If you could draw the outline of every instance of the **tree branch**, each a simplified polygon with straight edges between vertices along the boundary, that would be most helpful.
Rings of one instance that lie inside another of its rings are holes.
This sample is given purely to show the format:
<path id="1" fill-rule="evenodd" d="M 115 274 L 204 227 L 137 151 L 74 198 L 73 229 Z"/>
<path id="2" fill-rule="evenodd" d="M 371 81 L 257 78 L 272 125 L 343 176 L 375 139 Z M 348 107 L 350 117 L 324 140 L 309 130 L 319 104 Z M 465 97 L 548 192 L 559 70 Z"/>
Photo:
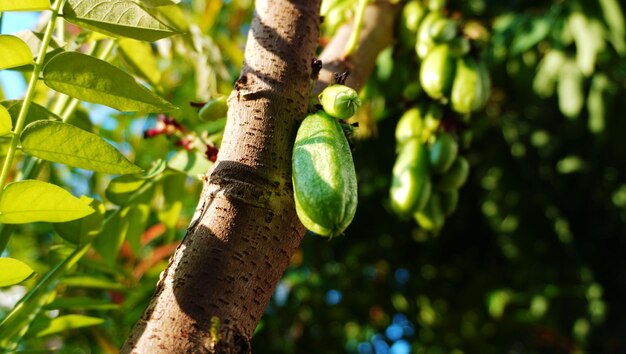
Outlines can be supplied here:
<path id="1" fill-rule="evenodd" d="M 127 353 L 194 353 L 198 352 L 245 353 L 250 351 L 249 340 L 279 280 L 298 246 L 305 231 L 295 215 L 291 181 L 291 152 L 299 119 L 306 115 L 312 61 L 318 41 L 320 0 L 265 0 L 256 2 L 256 10 L 245 51 L 245 62 L 235 90 L 229 99 L 228 119 L 218 160 L 207 178 L 196 217 L 158 284 L 156 292 L 148 308 L 133 330 L 121 352 Z"/>

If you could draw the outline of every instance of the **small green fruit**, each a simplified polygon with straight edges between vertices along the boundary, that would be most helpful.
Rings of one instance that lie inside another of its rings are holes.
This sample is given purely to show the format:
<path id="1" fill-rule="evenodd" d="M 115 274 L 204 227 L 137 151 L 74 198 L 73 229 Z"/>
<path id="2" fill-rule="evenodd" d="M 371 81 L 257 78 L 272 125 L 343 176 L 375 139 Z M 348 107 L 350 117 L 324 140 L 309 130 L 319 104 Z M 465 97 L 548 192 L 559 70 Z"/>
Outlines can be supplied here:
<path id="1" fill-rule="evenodd" d="M 431 146 L 429 151 L 430 165 L 433 172 L 438 173 L 442 173 L 449 169 L 457 157 L 458 149 L 458 145 L 453 136 L 446 132 L 442 132 L 436 136 L 436 140 Z"/>
<path id="2" fill-rule="evenodd" d="M 351 222 L 355 214 L 357 205 L 357 183 L 356 174 L 351 152 L 343 131 L 338 121 L 324 112 L 320 111 L 306 116 L 298 130 L 293 150 L 292 163 L 292 179 L 296 211 L 300 220 L 305 227 L 318 235 L 333 237 L 342 233 Z"/>
<path id="3" fill-rule="evenodd" d="M 464 185 L 469 175 L 469 164 L 465 158 L 459 155 L 450 168 L 444 173 L 436 184 L 436 189 L 439 191 L 447 192 L 458 189 Z"/>
<path id="4" fill-rule="evenodd" d="M 428 154 L 426 146 L 420 142 L 417 138 L 412 138 L 407 141 L 402 148 L 393 168 L 393 173 L 390 191 L 390 197 L 392 209 L 399 215 L 410 215 L 424 207 L 431 193 L 432 186 L 429 173 L 428 162 Z"/>
<path id="5" fill-rule="evenodd" d="M 414 214 L 415 219 L 422 229 L 435 233 L 438 233 L 443 226 L 445 222 L 445 216 L 441 207 L 441 204 L 438 193 L 432 193 L 426 205 L 423 209 Z"/>
<path id="6" fill-rule="evenodd" d="M 485 65 L 468 56 L 457 59 L 457 69 L 454 80 L 451 93 L 451 104 L 453 109 L 457 112 L 465 114 L 475 111 L 483 107 L 487 100 L 490 88 L 490 82 L 487 70 Z"/>
<path id="7" fill-rule="evenodd" d="M 422 104 L 405 111 L 399 120 L 396 127 L 395 135 L 398 146 L 402 146 L 407 141 L 412 138 L 420 138 L 423 131 L 424 125 L 425 106 Z"/>
<path id="8" fill-rule="evenodd" d="M 339 85 L 330 85 L 323 90 L 318 97 L 322 106 L 327 114 L 338 119 L 346 119 L 353 116 L 361 105 L 361 101 L 356 91 L 349 87 L 343 85 Z"/>
<path id="9" fill-rule="evenodd" d="M 436 100 L 442 100 L 450 94 L 455 74 L 456 64 L 449 47 L 447 44 L 440 44 L 433 48 L 424 60 L 420 68 L 420 80 L 423 90 L 432 98 Z"/>
<path id="10" fill-rule="evenodd" d="M 227 100 L 227 96 L 221 96 L 210 100 L 202 107 L 198 113 L 200 119 L 207 121 L 213 121 L 222 118 L 226 117 L 228 110 Z"/>
<path id="11" fill-rule="evenodd" d="M 447 192 L 438 192 L 440 201 L 441 209 L 446 217 L 451 215 L 456 209 L 458 204 L 459 194 L 458 190 L 454 190 Z"/>

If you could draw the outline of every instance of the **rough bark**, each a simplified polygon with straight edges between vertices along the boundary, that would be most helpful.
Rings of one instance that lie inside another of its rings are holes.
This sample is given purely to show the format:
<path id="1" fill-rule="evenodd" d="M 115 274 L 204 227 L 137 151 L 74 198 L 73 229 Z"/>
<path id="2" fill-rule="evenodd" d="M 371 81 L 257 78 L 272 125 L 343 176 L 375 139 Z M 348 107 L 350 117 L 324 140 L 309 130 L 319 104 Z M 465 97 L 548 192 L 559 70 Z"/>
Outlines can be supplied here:
<path id="1" fill-rule="evenodd" d="M 250 351 L 249 339 L 292 255 L 299 245 L 304 231 L 295 214 L 291 182 L 291 152 L 298 121 L 306 115 L 310 85 L 311 61 L 314 57 L 319 35 L 319 10 L 321 0 L 265 0 L 256 2 L 256 13 L 252 23 L 245 51 L 245 62 L 235 90 L 229 99 L 228 121 L 217 163 L 208 174 L 197 215 L 157 286 L 156 293 L 121 352 L 146 353 L 246 353 Z"/>
<path id="2" fill-rule="evenodd" d="M 250 338 L 292 255 L 298 247 L 305 231 L 295 214 L 291 181 L 291 153 L 298 122 L 307 112 L 311 65 L 318 41 L 320 0 L 265 0 L 256 2 L 256 10 L 245 51 L 245 61 L 240 78 L 229 100 L 228 121 L 218 159 L 212 170 L 208 172 L 198 209 L 183 241 L 163 273 L 151 302 L 122 349 L 121 353 L 250 353 Z M 383 19 L 385 26 L 363 31 L 362 42 L 375 43 L 369 39 L 375 33 L 376 44 L 370 47 L 361 46 L 354 56 L 363 55 L 371 60 L 370 64 L 348 59 L 347 63 L 352 67 L 352 79 L 368 76 L 378 52 L 392 41 L 378 32 L 392 32 L 393 14 L 389 12 Z M 378 3 L 374 6 L 379 14 L 388 10 L 383 3 L 382 11 Z M 351 86 L 361 87 L 363 79 Z"/>

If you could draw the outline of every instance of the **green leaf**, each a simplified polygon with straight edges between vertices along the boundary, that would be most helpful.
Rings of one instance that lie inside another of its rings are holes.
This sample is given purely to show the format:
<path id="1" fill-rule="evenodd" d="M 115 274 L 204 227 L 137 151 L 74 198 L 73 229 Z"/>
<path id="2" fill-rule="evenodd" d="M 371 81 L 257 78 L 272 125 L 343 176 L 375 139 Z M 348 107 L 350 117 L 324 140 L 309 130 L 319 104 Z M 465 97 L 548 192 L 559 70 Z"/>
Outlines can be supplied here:
<path id="1" fill-rule="evenodd" d="M 24 65 L 31 64 L 33 61 L 33 56 L 27 44 L 19 38 L 11 35 L 0 35 L 0 70 L 10 68 L 18 67 Z"/>
<path id="2" fill-rule="evenodd" d="M 112 303 L 108 300 L 91 298 L 87 297 L 73 297 L 69 298 L 58 298 L 49 304 L 43 307 L 47 310 L 62 309 L 70 309 L 74 310 L 78 309 L 85 310 L 87 309 L 92 310 L 108 310 L 117 309 L 121 307 L 119 304 Z"/>
<path id="3" fill-rule="evenodd" d="M 576 11 L 571 14 L 568 19 L 569 28 L 576 44 L 576 61 L 581 71 L 586 77 L 594 73 L 597 54 L 604 49 L 603 29 L 598 20 L 589 18 L 581 12 Z"/>
<path id="4" fill-rule="evenodd" d="M 151 7 L 169 6 L 178 4 L 182 0 L 139 0 L 142 4 Z"/>
<path id="5" fill-rule="evenodd" d="M 168 167 L 186 174 L 193 177 L 198 178 L 199 175 L 204 175 L 213 164 L 211 161 L 207 160 L 205 156 L 201 153 L 192 151 L 184 151 L 184 150 L 176 153 L 168 162 Z"/>
<path id="6" fill-rule="evenodd" d="M 0 136 L 2 136 L 8 134 L 12 131 L 12 127 L 13 127 L 10 113 L 8 111 L 4 106 L 0 106 Z"/>
<path id="7" fill-rule="evenodd" d="M 142 173 L 142 169 L 130 162 L 116 149 L 99 136 L 66 123 L 49 121 L 37 121 L 26 127 L 21 135 L 22 149 L 27 154 L 46 160 L 65 164 L 69 166 L 81 168 L 103 173 L 118 174 Z"/>
<path id="8" fill-rule="evenodd" d="M 150 213 L 150 207 L 146 204 L 134 204 L 123 209 L 120 217 L 122 217 L 121 222 L 122 228 L 119 232 L 124 232 L 133 252 L 138 255 L 142 247 L 141 238 L 146 227 Z"/>
<path id="9" fill-rule="evenodd" d="M 60 316 L 44 322 L 41 326 L 33 326 L 26 336 L 29 338 L 39 338 L 74 329 L 98 325 L 103 323 L 104 319 L 82 315 L 74 314 L 70 314 L 68 315 Z"/>
<path id="10" fill-rule="evenodd" d="M 607 110 L 606 104 L 606 99 L 607 91 L 611 88 L 611 83 L 609 79 L 605 74 L 597 73 L 593 77 L 589 94 L 587 98 L 587 107 L 589 114 L 589 118 L 588 125 L 591 132 L 596 133 L 600 133 L 604 130 L 605 126 Z"/>
<path id="11" fill-rule="evenodd" d="M 12 286 L 20 283 L 30 277 L 34 273 L 33 269 L 26 264 L 16 259 L 10 258 L 0 258 L 0 269 L 3 269 L 0 273 L 0 287 Z"/>
<path id="12" fill-rule="evenodd" d="M 145 80 L 152 85 L 157 85 L 161 78 L 161 72 L 158 67 L 156 59 L 152 51 L 151 44 L 131 39 L 125 38 L 118 41 L 119 48 L 118 52 L 135 74 Z"/>
<path id="13" fill-rule="evenodd" d="M 50 0 L 0 0 L 0 11 L 32 11 L 45 10 L 50 8 Z"/>
<path id="14" fill-rule="evenodd" d="M 550 19 L 546 17 L 540 17 L 542 18 L 531 19 L 528 25 L 530 28 L 526 30 L 522 30 L 522 28 L 518 28 L 518 31 L 511 44 L 511 50 L 510 48 L 511 55 L 517 55 L 525 52 L 544 39 L 549 34 L 552 24 Z"/>
<path id="15" fill-rule="evenodd" d="M 78 199 L 62 188 L 52 184 L 36 180 L 26 180 L 7 184 L 0 198 L 0 223 L 13 224 L 29 223 L 42 221 L 45 222 L 63 222 L 78 219 L 86 216 L 94 212 L 92 208 L 82 200 Z"/>
<path id="16" fill-rule="evenodd" d="M 183 207 L 184 189 L 187 176 L 181 173 L 175 173 L 164 178 L 162 182 L 163 205 L 158 209 L 157 216 L 159 221 L 165 225 L 168 231 L 167 236 L 168 240 L 173 240 L 174 235 L 179 218 Z"/>
<path id="17" fill-rule="evenodd" d="M 14 33 L 14 35 L 24 41 L 30 49 L 32 57 L 36 58 L 39 52 L 44 35 L 44 33 L 31 31 L 32 30 L 25 30 Z M 61 41 L 53 36 L 47 46 L 46 51 L 47 54 L 55 54 L 62 51 L 65 44 Z"/>
<path id="18" fill-rule="evenodd" d="M 125 175 L 114 178 L 110 181 L 105 191 L 105 194 L 108 200 L 113 203 L 121 206 L 125 205 L 130 197 L 145 183 L 148 181 L 132 175 Z"/>
<path id="19" fill-rule="evenodd" d="M 90 249 L 90 245 L 85 245 L 80 248 L 75 250 L 71 255 L 55 266 L 38 281 L 35 285 L 13 308 L 3 319 L 0 323 L 0 348 L 9 351 L 16 349 L 22 337 L 40 311 L 41 307 L 47 303 L 54 294 L 53 290 L 56 286 L 59 278 L 75 265 L 84 255 Z"/>
<path id="20" fill-rule="evenodd" d="M 70 22 L 95 31 L 116 37 L 125 37 L 147 41 L 154 41 L 178 33 L 160 21 L 138 4 L 129 0 L 67 0 L 63 9 L 64 18 Z"/>
<path id="21" fill-rule="evenodd" d="M 557 87 L 560 111 L 568 118 L 577 118 L 584 104 L 583 79 L 583 75 L 576 63 L 572 60 L 566 60 L 563 64 L 561 68 Z"/>
<path id="22" fill-rule="evenodd" d="M 626 52 L 626 27 L 624 19 L 624 15 L 619 3 L 617 0 L 599 0 L 605 20 L 609 28 L 608 34 L 612 43 L 616 50 L 620 55 L 624 55 Z"/>
<path id="23" fill-rule="evenodd" d="M 103 204 L 96 200 L 83 196 L 79 199 L 83 200 L 95 210 L 95 212 L 83 218 L 65 223 L 58 223 L 54 224 L 55 231 L 65 240 L 73 244 L 82 244 L 94 238 L 102 228 L 104 221 L 104 217 L 106 210 Z"/>
<path id="24" fill-rule="evenodd" d="M 73 52 L 66 52 L 56 56 L 47 63 L 43 71 L 44 81 L 47 86 L 57 91 L 85 101 L 102 104 L 123 111 L 136 111 L 146 113 L 155 113 L 169 111 L 177 108 L 135 81 L 133 77 L 111 64 L 84 54 Z"/>
<path id="25" fill-rule="evenodd" d="M 67 286 L 83 288 L 101 289 L 114 290 L 121 290 L 126 289 L 124 285 L 114 281 L 98 277 L 90 276 L 74 276 L 70 277 L 66 277 L 61 280 L 61 283 Z"/>
<path id="26" fill-rule="evenodd" d="M 60 121 L 61 119 L 58 115 L 54 114 L 44 107 L 34 102 L 31 102 L 26 118 L 25 122 L 25 126 L 35 121 L 40 120 L 53 120 Z M 15 126 L 23 101 L 24 100 L 8 100 L 0 102 L 0 106 L 1 105 L 6 108 L 11 116 L 12 122 L 14 126 Z"/>

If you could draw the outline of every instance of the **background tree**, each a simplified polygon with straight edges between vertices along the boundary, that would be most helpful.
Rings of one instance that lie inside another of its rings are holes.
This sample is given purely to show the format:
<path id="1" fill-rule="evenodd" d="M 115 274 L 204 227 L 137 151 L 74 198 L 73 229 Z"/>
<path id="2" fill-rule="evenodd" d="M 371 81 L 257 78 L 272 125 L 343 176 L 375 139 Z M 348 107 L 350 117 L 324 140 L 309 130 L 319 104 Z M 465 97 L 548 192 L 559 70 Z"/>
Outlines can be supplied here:
<path id="1" fill-rule="evenodd" d="M 357 3 L 322 4 L 323 21 L 320 43 L 327 48 L 321 56 L 330 72 L 351 69 L 349 85 L 361 88 L 364 101 L 354 152 L 360 198 L 357 216 L 345 235 L 329 242 L 307 236 L 295 218 L 288 184 L 291 141 L 308 105 L 310 62 L 316 50 L 318 2 L 258 3 L 254 21 L 250 1 L 177 3 L 165 1 L 117 2 L 102 12 L 85 10 L 78 1 L 52 4 L 52 18 L 43 17 L 42 28 L 0 39 L 12 52 L 0 61 L 1 68 L 14 68 L 32 84 L 23 95 L 5 90 L 5 97 L 23 97 L 22 101 L 3 100 L 0 113 L 5 164 L 2 182 L 36 179 L 65 187 L 74 194 L 93 198 L 74 199 L 36 183 L 7 185 L 0 196 L 1 243 L 5 255 L 28 265 L 3 258 L 4 282 L 3 296 L 0 347 L 9 350 L 53 348 L 117 351 L 146 307 L 160 274 L 191 224 L 146 316 L 181 309 L 167 333 L 158 335 L 164 344 L 184 348 L 246 351 L 250 335 L 255 352 L 453 353 L 470 352 L 623 352 L 623 277 L 619 271 L 623 257 L 625 195 L 621 120 L 613 118 L 621 107 L 624 82 L 624 18 L 618 1 L 532 3 L 471 1 L 447 3 L 446 16 L 460 20 L 460 27 L 482 43 L 493 83 L 489 104 L 465 128 L 472 140 L 460 148 L 471 164 L 470 180 L 461 191 L 459 206 L 437 237 L 425 232 L 411 220 L 398 219 L 389 208 L 389 183 L 395 154 L 394 129 L 399 116 L 421 98 L 408 97 L 405 88 L 416 80 L 416 57 L 387 30 L 398 11 L 376 11 L 378 2 L 367 11 L 356 54 L 342 59 L 351 30 L 338 25 L 356 17 Z M 194 104 L 229 94 L 230 113 L 223 139 L 224 118 L 204 122 Z M 3 2 L 2 11 L 47 9 L 47 1 Z M 211 167 L 217 148 L 221 151 L 194 217 L 201 181 L 196 177 Z M 151 336 L 150 324 L 139 323 L 128 345 Z M 168 102 L 134 84 L 121 73 L 128 72 Z M 50 204 L 67 206 L 62 214 L 41 215 Z M 127 26 L 124 10 L 149 21 Z M 33 223 L 71 220 L 91 211 L 95 212 L 70 223 Z M 251 30 L 244 59 L 243 47 L 249 22 Z M 218 248 L 229 256 L 207 257 Z M 120 159 L 117 151 L 125 153 L 133 163 Z M 55 17 L 63 5 L 63 21 Z M 101 85 L 110 77 L 117 85 Z M 109 105 L 114 111 L 86 102 Z M 98 133 L 102 140 L 81 131 Z M 66 150 L 74 142 L 80 149 Z"/>

